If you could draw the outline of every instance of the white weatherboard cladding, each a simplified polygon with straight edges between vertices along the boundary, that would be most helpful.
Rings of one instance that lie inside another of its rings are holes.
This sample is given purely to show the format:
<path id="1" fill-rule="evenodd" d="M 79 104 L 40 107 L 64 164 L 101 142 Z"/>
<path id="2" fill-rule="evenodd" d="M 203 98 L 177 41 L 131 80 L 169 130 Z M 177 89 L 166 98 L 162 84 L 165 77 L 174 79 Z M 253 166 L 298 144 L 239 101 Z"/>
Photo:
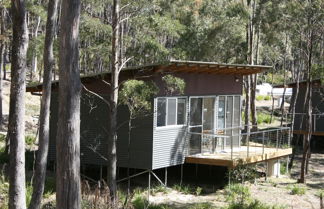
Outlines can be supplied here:
<path id="1" fill-rule="evenodd" d="M 179 125 L 159 127 L 156 126 L 157 114 L 157 100 L 155 98 L 154 103 L 153 138 L 152 169 L 156 169 L 166 167 L 182 164 L 184 163 L 186 152 L 186 143 L 187 125 Z M 188 117 L 188 98 L 186 102 L 187 106 L 186 110 L 186 114 Z M 188 119 L 186 119 L 187 124 Z"/>

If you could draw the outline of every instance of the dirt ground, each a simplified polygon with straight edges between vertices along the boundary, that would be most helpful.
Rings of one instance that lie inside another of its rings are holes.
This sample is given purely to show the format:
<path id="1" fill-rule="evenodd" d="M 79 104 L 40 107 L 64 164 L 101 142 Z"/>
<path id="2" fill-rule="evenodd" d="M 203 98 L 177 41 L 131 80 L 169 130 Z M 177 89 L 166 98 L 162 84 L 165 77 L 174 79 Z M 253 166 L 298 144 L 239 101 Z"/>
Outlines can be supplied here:
<path id="1" fill-rule="evenodd" d="M 26 103 L 26 116 L 25 114 L 26 123 L 25 128 L 26 126 L 26 135 L 35 135 L 37 131 L 37 125 L 39 113 L 40 105 L 40 97 L 38 96 L 31 95 L 31 93 L 26 93 L 25 101 Z M 3 80 L 3 111 L 4 123 L 0 128 L 0 133 L 5 134 L 6 134 L 8 121 L 9 110 L 10 90 L 10 82 L 7 80 Z"/>
<path id="2" fill-rule="evenodd" d="M 252 198 L 271 205 L 284 206 L 290 209 L 315 209 L 320 208 L 320 203 L 318 195 L 319 192 L 324 189 L 324 154 L 312 154 L 310 161 L 309 174 L 307 177 L 306 185 L 300 184 L 296 187 L 304 187 L 306 190 L 305 194 L 299 195 L 295 195 L 291 193 L 293 185 L 296 185 L 297 179 L 299 175 L 300 163 L 299 164 L 300 158 L 298 158 L 293 168 L 290 176 L 283 175 L 278 178 L 274 177 L 266 179 L 264 178 L 259 178 L 254 184 L 246 183 L 246 184 L 250 189 Z M 154 204 L 166 204 L 174 206 L 175 208 L 179 207 L 184 208 L 190 204 L 207 202 L 212 204 L 215 208 L 219 208 L 223 207 L 227 204 L 224 190 L 220 190 L 206 195 L 198 195 L 200 196 L 184 194 L 177 191 L 172 190 L 167 193 L 157 193 L 153 196 L 150 197 L 150 202 Z"/>

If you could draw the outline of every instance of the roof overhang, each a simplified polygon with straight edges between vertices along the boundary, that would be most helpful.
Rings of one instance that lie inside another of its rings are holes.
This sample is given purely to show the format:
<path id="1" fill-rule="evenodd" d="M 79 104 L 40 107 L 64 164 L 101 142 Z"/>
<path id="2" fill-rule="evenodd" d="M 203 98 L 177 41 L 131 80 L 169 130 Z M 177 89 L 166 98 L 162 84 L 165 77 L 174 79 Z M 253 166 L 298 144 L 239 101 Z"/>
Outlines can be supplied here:
<path id="1" fill-rule="evenodd" d="M 284 84 L 274 85 L 273 88 L 295 88 L 297 86 L 297 82 L 289 82 L 291 83 Z M 315 79 L 310 82 L 312 82 L 312 86 L 315 87 L 320 87 L 322 86 L 321 81 L 320 79 Z M 300 80 L 299 85 L 306 85 L 307 81 L 305 80 L 301 81 Z"/>
<path id="2" fill-rule="evenodd" d="M 176 60 L 172 60 L 166 62 L 153 64 L 130 67 L 124 68 L 121 72 L 144 72 L 149 74 L 160 73 L 187 73 L 206 74 L 229 75 L 248 75 L 255 74 L 263 72 L 272 68 L 272 66 L 255 65 L 233 64 L 228 64 L 212 62 L 186 61 Z M 88 75 L 81 77 L 81 82 L 88 82 L 94 79 L 103 78 L 107 78 L 110 74 L 110 72 L 104 72 L 104 73 Z M 42 84 L 36 84 L 27 86 L 26 91 L 29 92 L 38 92 L 42 91 Z M 53 81 L 51 85 L 58 85 L 58 81 Z"/>

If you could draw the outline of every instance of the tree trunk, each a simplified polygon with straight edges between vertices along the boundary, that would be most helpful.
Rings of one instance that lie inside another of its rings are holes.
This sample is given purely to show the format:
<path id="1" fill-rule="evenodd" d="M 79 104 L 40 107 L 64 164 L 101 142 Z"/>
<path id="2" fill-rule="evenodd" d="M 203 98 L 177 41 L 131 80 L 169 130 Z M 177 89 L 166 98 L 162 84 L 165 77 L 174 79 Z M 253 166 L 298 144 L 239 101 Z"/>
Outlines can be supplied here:
<path id="1" fill-rule="evenodd" d="M 245 96 L 245 126 L 244 131 L 248 133 L 250 130 L 250 81 L 249 76 L 245 76 L 244 82 Z"/>
<path id="2" fill-rule="evenodd" d="M 252 125 L 252 129 L 256 131 L 257 129 L 257 112 L 255 103 L 256 99 L 256 92 L 257 78 L 257 74 L 250 76 L 251 84 L 251 90 L 250 88 L 251 96 L 251 113 Z"/>
<path id="3" fill-rule="evenodd" d="M 62 209 L 81 209 L 80 172 L 80 99 L 81 87 L 79 67 L 79 42 L 78 38 L 79 34 L 80 4 L 80 0 L 63 0 L 62 2 L 60 39 L 59 62 L 59 112 L 60 122 L 58 123 L 58 127 L 56 141 L 56 161 L 57 165 L 56 178 L 56 207 Z"/>
<path id="4" fill-rule="evenodd" d="M 26 75 L 26 55 L 28 44 L 28 34 L 26 20 L 26 14 L 25 1 L 21 0 L 13 0 L 11 6 L 13 25 L 12 54 L 10 100 L 9 115 L 8 135 L 10 142 L 10 166 L 9 189 L 9 209 L 26 209 L 25 184 L 25 117 L 24 119 L 25 111 L 25 91 L 26 85 L 25 81 Z"/>
<path id="5" fill-rule="evenodd" d="M 307 97 L 306 102 L 307 100 L 306 113 L 306 132 L 304 142 L 303 152 L 303 156 L 301 166 L 301 172 L 299 182 L 301 183 L 305 183 L 305 175 L 307 172 L 307 161 L 309 160 L 310 152 L 310 142 L 312 134 L 312 87 L 311 76 L 312 58 L 313 32 L 311 29 L 309 32 L 308 49 L 307 72 L 307 87 L 306 91 L 307 93 Z"/>
<path id="6" fill-rule="evenodd" d="M 112 36 L 112 56 L 111 60 L 112 64 L 111 77 L 111 83 L 110 106 L 110 110 L 109 119 L 110 123 L 109 126 L 108 157 L 109 155 L 108 164 L 108 184 L 110 191 L 111 199 L 113 208 L 117 207 L 116 203 L 117 197 L 116 172 L 117 155 L 116 154 L 117 130 L 117 109 L 118 97 L 119 75 L 119 70 L 120 65 L 119 60 L 119 51 L 120 53 L 119 46 L 120 45 L 119 38 L 119 14 L 120 0 L 114 0 L 113 3 L 112 26 L 113 33 Z"/>
<path id="7" fill-rule="evenodd" d="M 292 116 L 291 123 L 291 132 L 293 135 L 294 131 L 295 115 L 296 104 L 298 97 L 299 93 L 299 89 L 300 73 L 300 68 L 297 72 L 297 76 L 296 91 L 294 93 L 292 104 L 291 108 L 290 106 Z M 299 142 L 300 135 L 298 135 L 295 143 L 292 148 L 292 155 L 290 159 L 290 161 L 288 167 L 289 171 L 291 171 L 297 150 L 298 146 L 298 142 Z M 302 123 L 301 124 L 302 126 Z"/>
<path id="8" fill-rule="evenodd" d="M 3 40 L 0 45 L 0 125 L 2 124 L 3 120 L 3 116 L 2 99 L 3 101 L 2 94 L 2 74 L 1 76 L 3 69 L 1 69 L 5 66 L 3 65 L 4 61 L 4 56 L 5 44 Z M 4 16 L 5 16 L 4 9 L 1 9 L 1 35 L 4 35 L 5 29 L 4 23 L 5 25 Z"/>
<path id="9" fill-rule="evenodd" d="M 3 60 L 2 64 L 3 66 L 3 80 L 6 80 L 7 79 L 6 74 L 6 59 L 7 55 L 6 57 L 7 53 L 7 46 L 4 42 L 4 49 Z"/>
<path id="10" fill-rule="evenodd" d="M 30 73 L 30 80 L 32 81 L 36 79 L 37 71 L 38 60 L 37 57 L 36 50 L 35 48 L 32 52 L 31 70 Z M 33 33 L 33 37 L 35 40 L 38 36 L 38 32 L 41 19 L 39 15 L 37 18 L 37 21 L 34 32 Z"/>
<path id="11" fill-rule="evenodd" d="M 49 140 L 49 122 L 50 110 L 51 88 L 52 73 L 54 66 L 53 44 L 54 40 L 56 24 L 57 16 L 57 10 L 58 0 L 49 0 L 48 5 L 48 13 L 46 26 L 46 30 L 44 52 L 44 68 L 43 87 L 41 105 L 39 124 L 39 146 L 36 161 L 36 165 L 35 176 L 33 182 L 33 192 L 31 201 L 29 209 L 39 209 L 41 206 L 41 202 L 43 194 L 46 175 L 46 170 L 48 150 Z"/>

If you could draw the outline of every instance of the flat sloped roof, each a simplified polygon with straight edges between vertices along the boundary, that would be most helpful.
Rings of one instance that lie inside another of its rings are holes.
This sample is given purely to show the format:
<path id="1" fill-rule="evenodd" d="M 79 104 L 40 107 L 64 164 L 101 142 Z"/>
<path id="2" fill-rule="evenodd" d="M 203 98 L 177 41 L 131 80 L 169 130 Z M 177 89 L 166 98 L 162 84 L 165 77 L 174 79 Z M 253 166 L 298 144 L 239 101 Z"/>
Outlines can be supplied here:
<path id="1" fill-rule="evenodd" d="M 121 72 L 130 71 L 138 71 L 150 73 L 152 74 L 157 73 L 189 73 L 208 74 L 231 75 L 248 75 L 260 73 L 272 68 L 272 66 L 255 65 L 235 64 L 228 64 L 212 62 L 191 61 L 175 60 L 171 60 L 165 62 L 152 64 L 129 67 L 123 68 Z M 109 75 L 111 72 L 103 72 L 98 74 L 93 74 L 81 76 L 81 82 L 98 78 L 103 78 Z M 29 92 L 38 92 L 42 90 L 42 84 L 41 83 L 37 84 L 34 84 L 27 86 L 26 91 Z M 58 83 L 58 81 L 53 81 L 52 84 L 53 85 Z"/>

